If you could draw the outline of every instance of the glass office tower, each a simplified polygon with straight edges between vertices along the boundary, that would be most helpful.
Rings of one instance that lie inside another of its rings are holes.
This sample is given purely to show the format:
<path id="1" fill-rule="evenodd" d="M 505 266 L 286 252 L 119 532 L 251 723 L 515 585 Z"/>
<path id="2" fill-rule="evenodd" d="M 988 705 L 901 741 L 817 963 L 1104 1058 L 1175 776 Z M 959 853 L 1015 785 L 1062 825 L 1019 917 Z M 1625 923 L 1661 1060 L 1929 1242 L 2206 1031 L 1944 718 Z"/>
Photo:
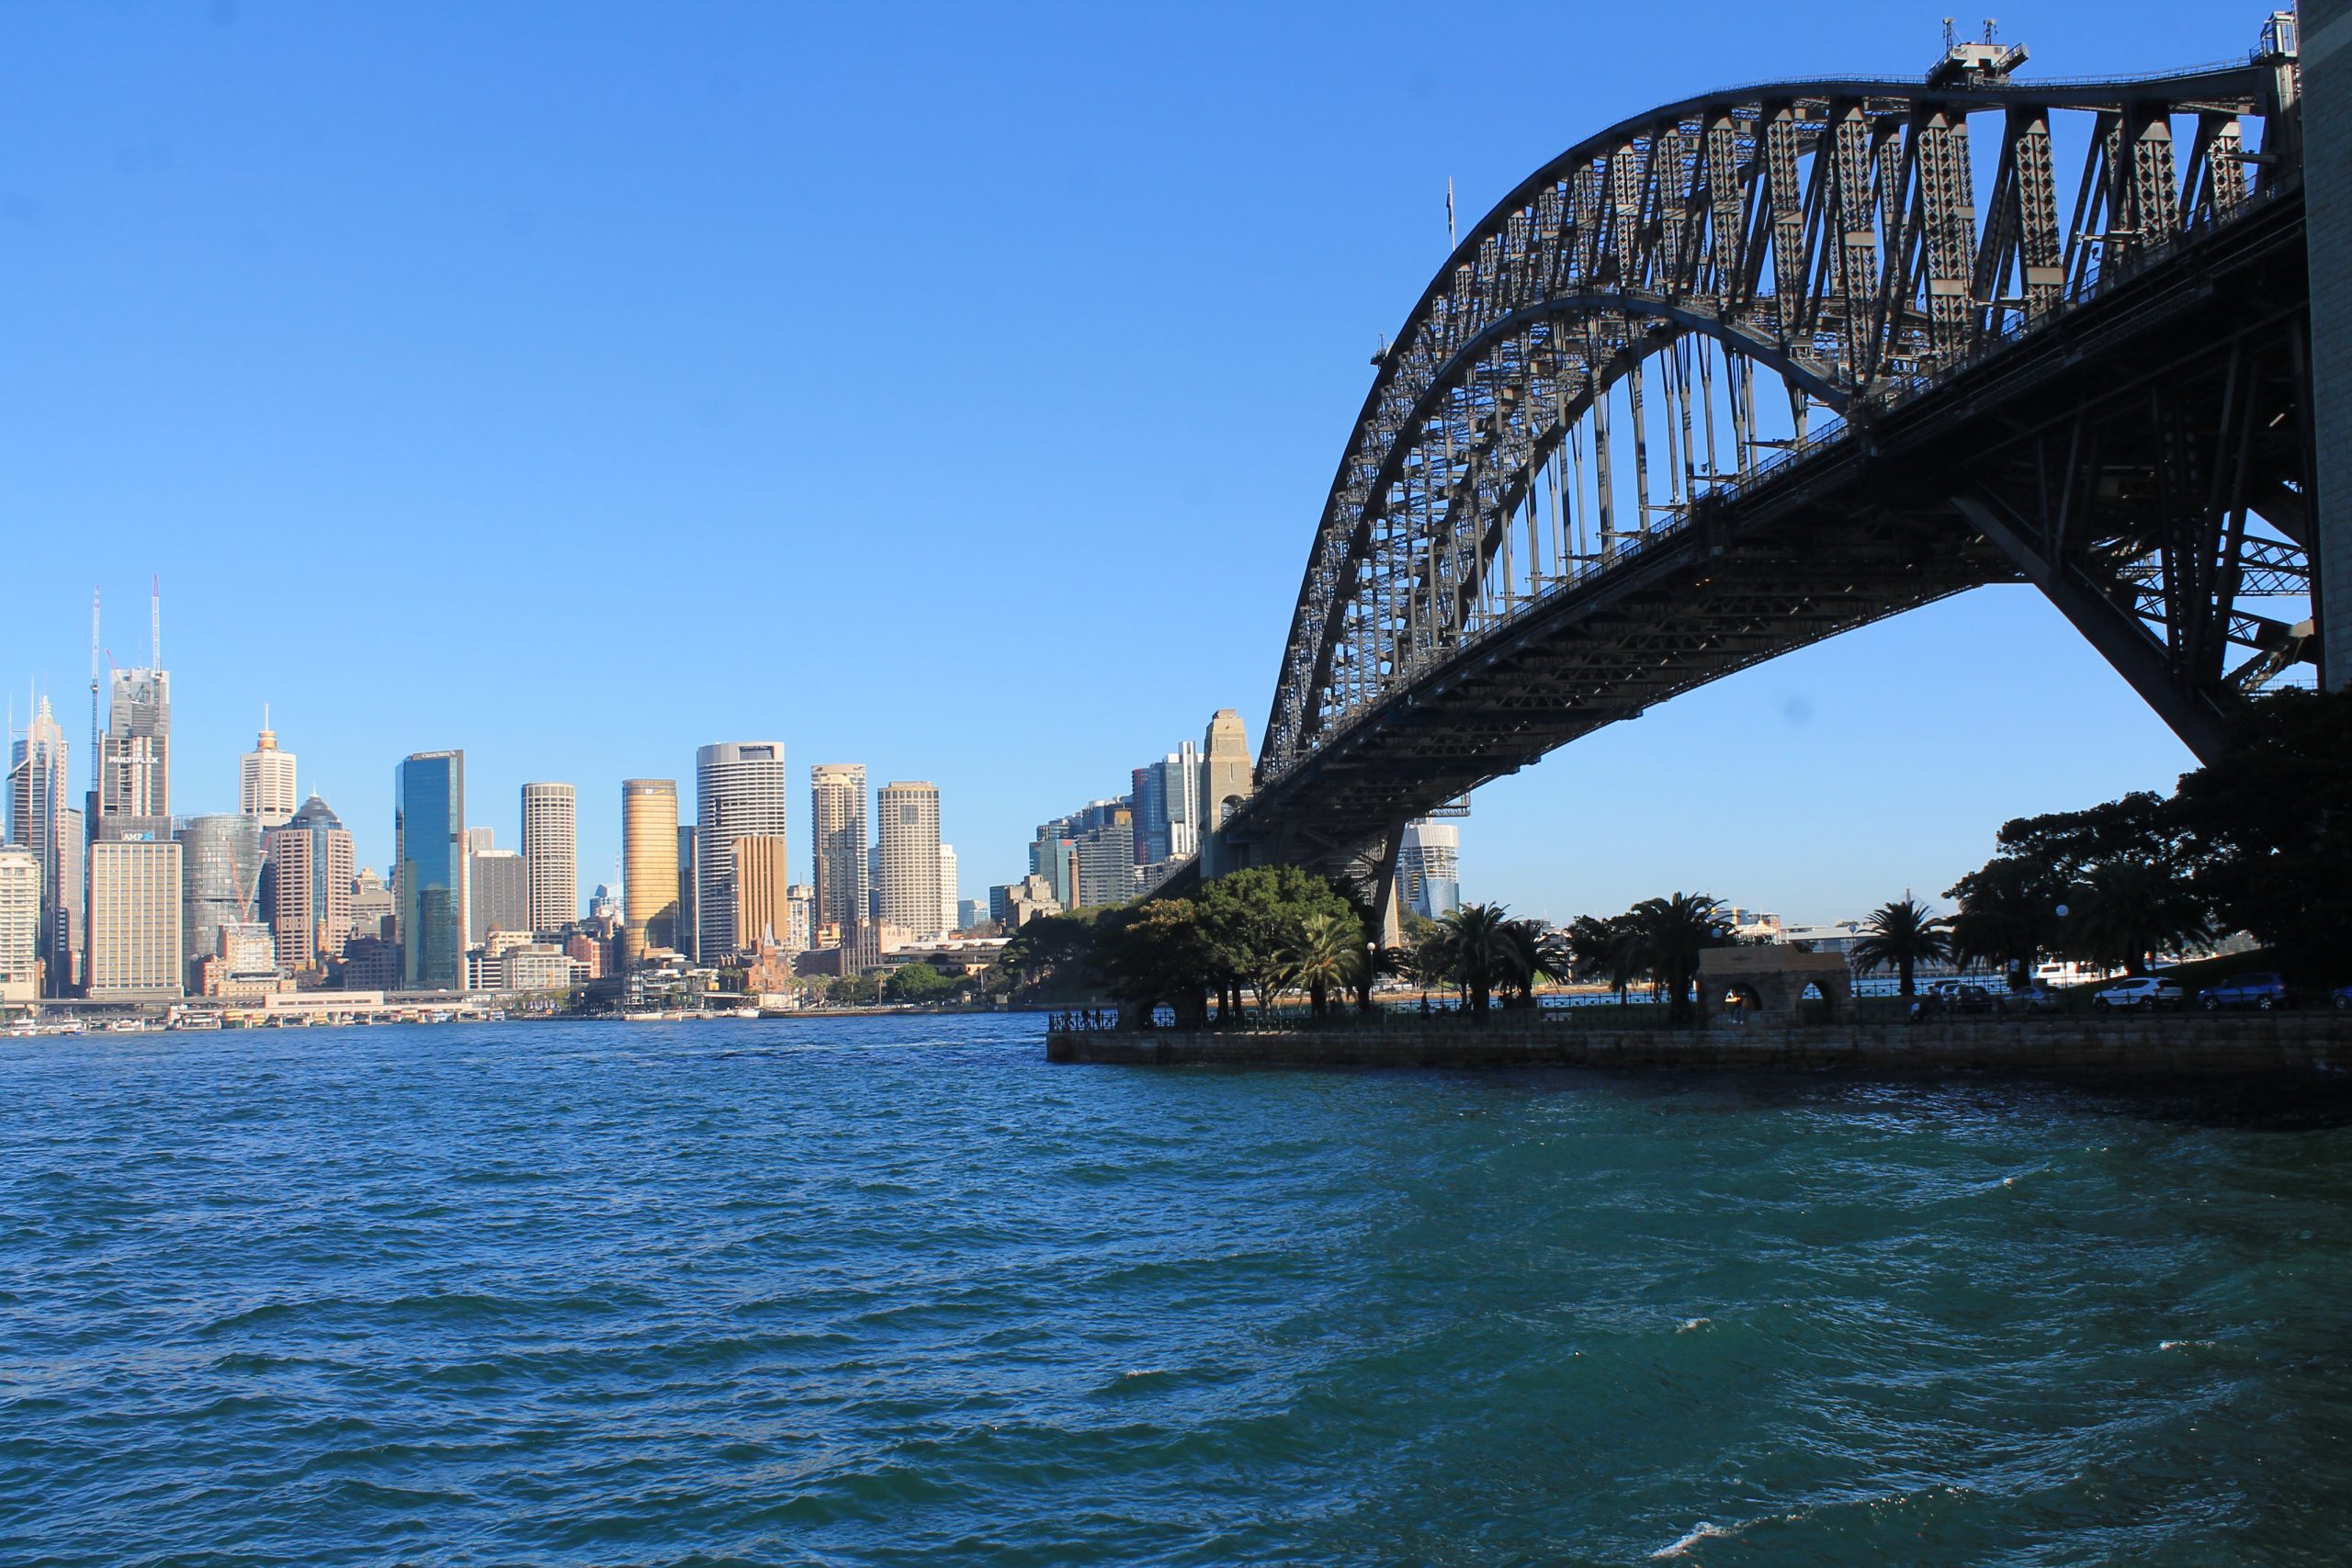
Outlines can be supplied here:
<path id="1" fill-rule="evenodd" d="M 398 919 L 404 989 L 462 990 L 465 983 L 464 952 L 468 927 L 465 878 L 464 762 L 461 750 L 412 754 L 396 770 L 396 847 L 399 895 Z"/>

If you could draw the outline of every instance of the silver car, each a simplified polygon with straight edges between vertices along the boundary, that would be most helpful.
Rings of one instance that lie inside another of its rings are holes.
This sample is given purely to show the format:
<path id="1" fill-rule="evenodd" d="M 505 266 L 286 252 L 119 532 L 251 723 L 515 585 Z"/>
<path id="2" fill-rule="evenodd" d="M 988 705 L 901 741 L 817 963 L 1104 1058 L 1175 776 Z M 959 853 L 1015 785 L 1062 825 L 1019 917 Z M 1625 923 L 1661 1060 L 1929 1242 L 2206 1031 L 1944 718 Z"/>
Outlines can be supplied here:
<path id="1" fill-rule="evenodd" d="M 2151 976 L 2126 979 L 2104 987 L 2093 994 L 2093 1008 L 2103 1010 L 2147 1008 L 2151 1010 L 2186 1007 L 2186 991 L 2177 982 L 2158 976 Z"/>

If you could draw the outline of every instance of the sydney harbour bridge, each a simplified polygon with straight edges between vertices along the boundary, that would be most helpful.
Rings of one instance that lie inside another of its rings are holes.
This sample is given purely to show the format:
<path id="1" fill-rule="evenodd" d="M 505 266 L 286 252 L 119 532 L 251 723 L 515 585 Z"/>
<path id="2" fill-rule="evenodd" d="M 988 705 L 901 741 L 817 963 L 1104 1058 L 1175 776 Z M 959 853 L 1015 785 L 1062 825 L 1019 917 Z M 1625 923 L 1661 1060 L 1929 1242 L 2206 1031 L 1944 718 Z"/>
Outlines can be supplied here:
<path id="1" fill-rule="evenodd" d="M 2147 79 L 2027 81 L 2021 47 L 1953 40 L 1924 80 L 1826 79 L 1745 87 L 1686 99 L 1599 131 L 1533 173 L 1465 234 L 1383 352 L 1314 531 L 1255 779 L 1180 882 L 1254 863 L 1300 863 L 1361 880 L 1384 906 L 1404 824 L 1603 726 L 1774 656 L 1979 585 L 2031 583 L 2195 753 L 2211 755 L 2232 708 L 2281 681 L 2313 682 L 2321 660 L 2317 452 L 2300 66 L 2294 16 L 2278 14 L 2243 59 Z"/>

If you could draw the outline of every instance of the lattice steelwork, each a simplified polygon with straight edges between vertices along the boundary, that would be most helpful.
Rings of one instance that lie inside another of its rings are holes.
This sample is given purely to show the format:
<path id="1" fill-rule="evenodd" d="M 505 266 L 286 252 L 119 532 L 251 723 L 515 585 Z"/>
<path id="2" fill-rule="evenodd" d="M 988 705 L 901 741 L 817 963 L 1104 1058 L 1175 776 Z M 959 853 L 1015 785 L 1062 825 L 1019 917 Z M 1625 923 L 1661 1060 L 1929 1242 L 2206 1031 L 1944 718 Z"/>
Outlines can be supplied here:
<path id="1" fill-rule="evenodd" d="M 2023 50 L 1960 45 L 1921 83 L 1832 80 L 1710 94 L 1623 123 L 1571 149 L 1514 190 L 1464 239 L 1385 351 L 1318 523 L 1287 642 L 1252 805 L 1238 829 L 1270 852 L 1360 855 L 1375 818 L 1440 801 L 1609 717 L 1799 644 L 1986 581 L 2040 582 L 2194 746 L 2203 747 L 2228 696 L 2278 678 L 2303 658 L 2310 626 L 2247 604 L 2311 594 L 2299 500 L 2308 487 L 2294 323 L 2273 313 L 2183 345 L 2196 373 L 2136 380 L 2119 359 L 2116 404 L 2014 374 L 2037 339 L 2100 305 L 2188 311 L 2206 252 L 2270 265 L 2301 228 L 2290 39 L 2240 63 L 2141 82 L 2013 82 Z M 1394 724 L 1406 709 L 1423 716 L 1421 738 L 1401 751 L 1362 741 L 1346 766 L 1399 781 L 1315 829 L 1284 825 L 1282 783 L 1363 726 Z M 1971 443 L 1930 477 L 1883 460 L 1904 420 L 1948 406 L 1946 436 Z M 1707 616 L 1626 613 L 1657 582 L 1667 543 L 1718 567 L 1668 589 Z M 1464 684 L 1499 656 L 1520 661 L 1473 701 Z M 1426 715 L 1450 700 L 1451 760 Z M 2266 245 L 2211 243 L 2240 227 Z M 1538 721 L 1586 705 L 1589 721 Z"/>

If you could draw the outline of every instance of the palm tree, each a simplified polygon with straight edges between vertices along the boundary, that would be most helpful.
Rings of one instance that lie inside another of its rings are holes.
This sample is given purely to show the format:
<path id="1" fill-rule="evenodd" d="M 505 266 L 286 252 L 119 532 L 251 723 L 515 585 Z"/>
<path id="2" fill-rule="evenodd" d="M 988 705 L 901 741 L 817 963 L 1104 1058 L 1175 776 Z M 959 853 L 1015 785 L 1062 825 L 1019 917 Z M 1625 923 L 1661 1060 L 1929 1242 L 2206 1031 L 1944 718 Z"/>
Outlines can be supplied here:
<path id="1" fill-rule="evenodd" d="M 1551 930 L 1547 922 L 1532 917 L 1505 920 L 1503 928 L 1507 957 L 1503 980 L 1508 989 L 1516 991 L 1519 1006 L 1533 1006 L 1533 987 L 1544 969 L 1544 947 Z"/>
<path id="2" fill-rule="evenodd" d="M 2093 869 L 2080 895 L 2082 904 L 2067 934 L 2078 955 L 2103 963 L 2121 963 L 2130 976 L 2144 975 L 2152 953 L 2209 938 L 2211 931 L 2202 904 L 2184 881 L 2165 865 L 2144 861 L 2118 861 Z"/>
<path id="3" fill-rule="evenodd" d="M 1430 1011 L 1428 992 L 1432 988 L 1452 985 L 1453 978 L 1453 963 L 1445 930 L 1432 922 L 1406 953 L 1404 961 L 1407 971 L 1421 989 L 1421 1010 L 1425 1015 Z"/>
<path id="4" fill-rule="evenodd" d="M 1630 916 L 1604 917 L 1582 916 L 1574 920 L 1562 936 L 1573 978 L 1605 981 L 1623 1006 L 1630 985 L 1645 971 L 1647 960 Z"/>
<path id="5" fill-rule="evenodd" d="M 1706 948 L 1726 945 L 1732 941 L 1732 927 L 1718 900 L 1710 896 L 1678 892 L 1667 897 L 1646 899 L 1627 912 L 1651 971 L 1668 991 L 1670 1021 L 1678 1024 L 1690 1022 L 1693 1012 L 1690 992 L 1698 969 L 1700 955 Z"/>
<path id="6" fill-rule="evenodd" d="M 1496 984 L 1509 974 L 1514 949 L 1507 931 L 1507 908 L 1492 903 L 1465 905 L 1445 917 L 1441 923 L 1443 942 L 1453 975 L 1466 994 L 1475 1019 L 1484 1020 L 1489 1010 L 1491 995 Z"/>
<path id="7" fill-rule="evenodd" d="M 1353 987 L 1370 958 L 1362 925 L 1354 917 L 1319 911 L 1306 918 L 1283 968 L 1285 985 L 1307 990 L 1313 1018 L 1328 1017 L 1331 992 Z"/>
<path id="8" fill-rule="evenodd" d="M 1849 952 L 1863 974 L 1892 965 L 1898 973 L 1900 995 L 1907 998 L 1915 994 L 1915 967 L 1919 962 L 1949 959 L 1952 943 L 1942 920 L 1934 915 L 1931 907 L 1914 899 L 1907 891 L 1903 900 L 1890 902 L 1871 913 L 1863 923 L 1863 935 Z"/>

